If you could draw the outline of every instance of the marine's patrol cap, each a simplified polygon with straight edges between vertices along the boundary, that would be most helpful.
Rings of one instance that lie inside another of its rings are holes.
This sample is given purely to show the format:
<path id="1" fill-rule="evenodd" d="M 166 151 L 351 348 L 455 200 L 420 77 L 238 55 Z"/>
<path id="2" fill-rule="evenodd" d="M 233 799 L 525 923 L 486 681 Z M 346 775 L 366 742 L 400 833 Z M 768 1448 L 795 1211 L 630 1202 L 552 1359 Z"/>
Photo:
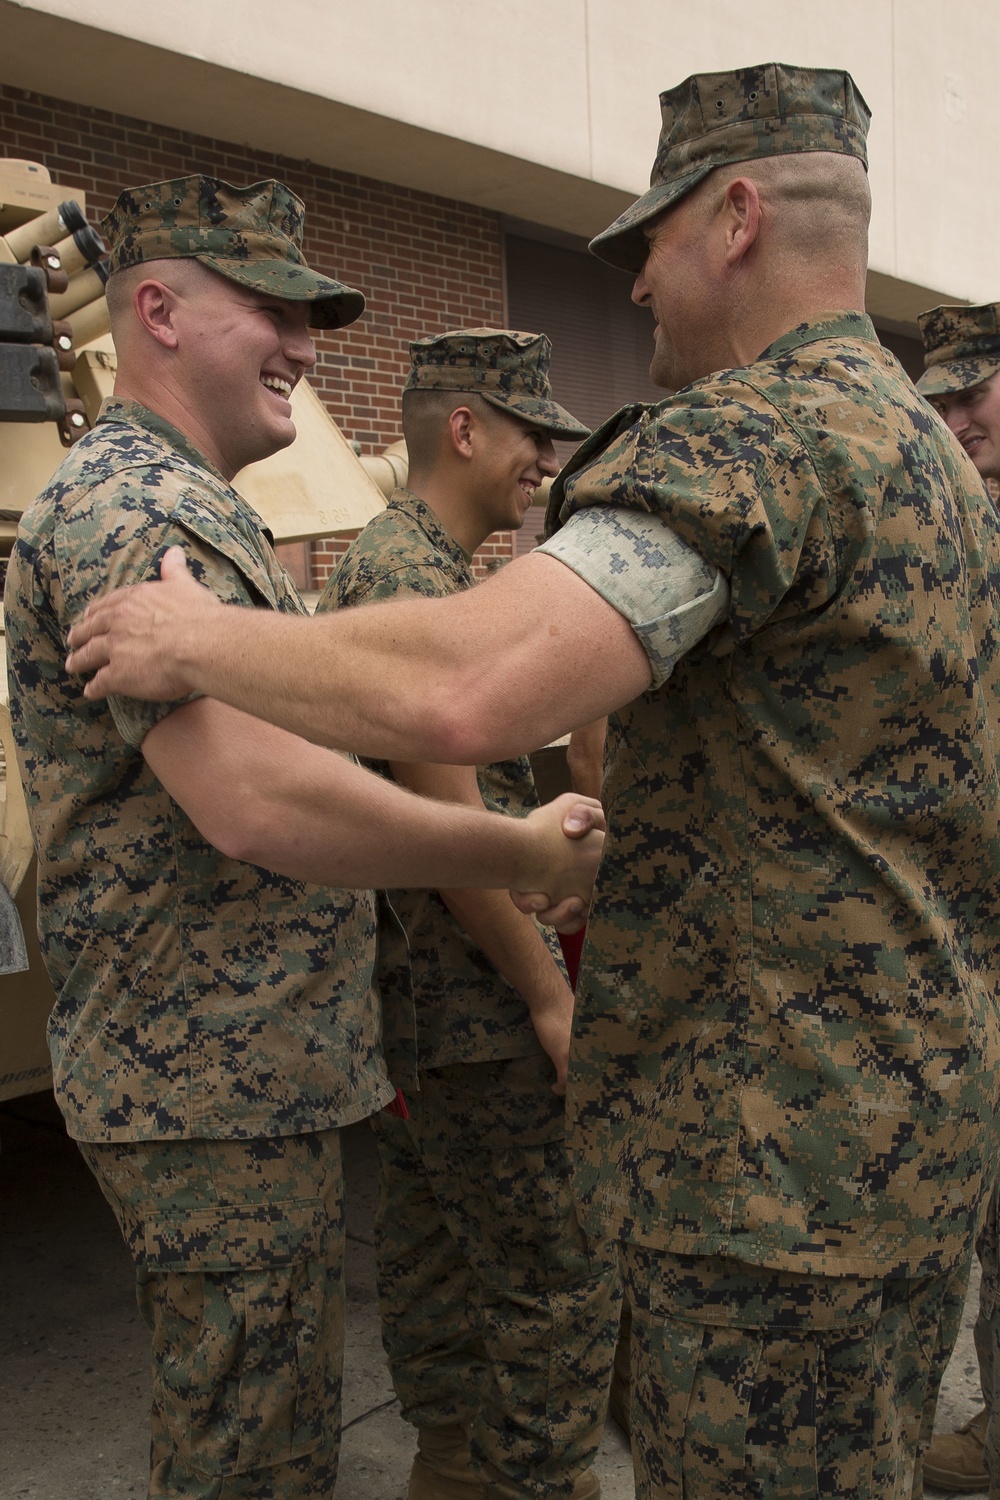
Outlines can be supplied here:
<path id="1" fill-rule="evenodd" d="M 926 398 L 967 389 L 988 379 L 1000 369 L 1000 303 L 975 306 L 940 306 L 919 315 L 917 319 L 924 347 L 924 372 L 916 383 L 918 391 Z"/>
<path id="2" fill-rule="evenodd" d="M 411 366 L 403 391 L 438 390 L 479 395 L 489 403 L 543 429 L 563 437 L 579 439 L 589 435 L 589 429 L 553 400 L 549 375 L 551 344 L 546 335 L 485 328 L 452 331 L 419 340 L 409 345 Z"/>
<path id="3" fill-rule="evenodd" d="M 284 184 L 268 179 L 240 189 L 213 177 L 195 175 L 123 190 L 111 212 L 100 223 L 109 245 L 109 269 L 111 274 L 141 262 L 172 258 L 195 258 L 233 282 L 285 300 L 310 302 L 310 325 L 322 328 L 340 328 L 355 321 L 365 308 L 363 293 L 308 268 L 302 256 L 304 206 Z"/>
<path id="4" fill-rule="evenodd" d="M 811 69 L 771 63 L 725 72 L 695 75 L 660 96 L 662 127 L 648 191 L 589 244 L 591 252 L 609 264 L 636 274 L 645 262 L 648 247 L 641 227 L 683 197 L 717 167 L 764 157 L 807 152 L 830 152 L 856 157 L 867 167 L 866 142 L 870 111 L 849 73 L 841 70 Z"/>

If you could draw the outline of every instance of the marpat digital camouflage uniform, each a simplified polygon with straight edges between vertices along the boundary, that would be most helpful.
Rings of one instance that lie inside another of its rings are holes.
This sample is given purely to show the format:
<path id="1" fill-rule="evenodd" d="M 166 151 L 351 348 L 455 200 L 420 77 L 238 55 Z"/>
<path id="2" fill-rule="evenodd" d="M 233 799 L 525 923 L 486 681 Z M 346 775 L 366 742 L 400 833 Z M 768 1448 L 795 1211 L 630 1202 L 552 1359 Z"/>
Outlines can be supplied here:
<path id="1" fill-rule="evenodd" d="M 589 430 L 553 399 L 550 379 L 551 343 L 546 335 L 478 327 L 452 331 L 418 340 L 410 345 L 411 366 L 403 392 L 428 390 L 475 394 L 502 411 L 541 428 L 558 438 L 579 439 L 589 436 Z"/>
<path id="2" fill-rule="evenodd" d="M 172 258 L 194 258 L 237 284 L 290 301 L 308 301 L 310 326 L 331 329 L 348 325 L 360 316 L 366 304 L 362 293 L 309 267 L 303 258 L 304 206 L 285 185 L 270 178 L 242 189 L 214 177 L 195 175 L 124 190 L 100 226 L 109 245 L 108 262 L 110 275 L 142 263 Z"/>
<path id="3" fill-rule="evenodd" d="M 226 857 L 210 846 L 148 768 L 140 749 L 145 734 L 177 706 L 118 698 L 90 703 L 63 666 L 67 630 L 89 602 L 109 589 L 156 576 L 166 547 L 181 544 L 196 576 L 225 602 L 301 613 L 305 608 L 264 535 L 261 520 L 197 449 L 164 419 L 134 402 L 111 400 L 22 519 L 8 573 L 5 601 L 11 712 L 38 855 L 39 939 L 57 997 L 48 1029 L 58 1103 L 114 1210 L 136 1264 L 140 1306 L 154 1345 L 151 1496 L 238 1500 L 329 1500 L 337 1470 L 343 1337 L 343 1206 L 338 1127 L 375 1111 L 392 1096 L 381 1055 L 378 999 L 373 982 L 375 911 L 371 893 L 332 893 Z M 147 226 L 163 197 L 210 205 L 257 233 L 250 260 L 275 249 L 258 207 L 292 195 L 275 183 L 244 190 L 198 178 L 141 190 L 137 211 Z"/>
<path id="4" fill-rule="evenodd" d="M 419 1428 L 466 1427 L 496 1499 L 569 1495 L 573 1478 L 592 1461 L 601 1437 L 617 1327 L 618 1275 L 610 1245 L 581 1229 L 573 1200 L 571 1167 L 566 1151 L 564 1101 L 550 1092 L 555 1070 L 535 1037 L 526 1003 L 463 930 L 436 891 L 391 891 L 379 932 L 379 975 L 390 1076 L 403 1091 L 409 1119 L 384 1112 L 375 1119 L 382 1179 L 376 1245 L 383 1338 L 403 1416 Z M 352 545 L 320 603 L 320 609 L 406 596 L 442 597 L 472 586 L 471 559 L 417 494 L 397 488 L 386 510 L 372 520 Z M 489 809 L 522 816 L 538 804 L 528 759 L 481 767 L 477 780 Z"/>
<path id="5" fill-rule="evenodd" d="M 924 372 L 917 381 L 917 389 L 927 398 L 967 389 L 988 379 L 1000 370 L 1000 302 L 972 307 L 943 305 L 919 315 L 917 319 L 924 349 Z"/>
<path id="6" fill-rule="evenodd" d="M 258 516 L 171 424 L 132 402 L 111 400 L 22 519 L 9 569 L 5 605 L 12 717 L 38 851 L 39 920 L 42 948 L 57 996 L 49 1026 L 56 1094 L 72 1138 L 94 1142 L 275 1136 L 322 1130 L 363 1118 L 388 1098 L 381 1053 L 378 1002 L 373 984 L 375 900 L 368 892 L 330 892 L 225 857 L 206 842 L 146 765 L 139 747 L 147 731 L 176 706 L 126 699 L 90 703 L 63 667 L 66 631 L 91 599 L 115 587 L 158 576 L 160 558 L 169 545 L 182 545 L 195 575 L 224 601 L 300 613 L 305 607 L 267 542 Z"/>
<path id="7" fill-rule="evenodd" d="M 556 528 L 581 508 L 617 505 L 654 513 L 730 581 L 729 616 L 680 662 L 667 682 L 612 717 L 604 792 L 610 822 L 580 978 L 568 1107 L 587 1217 L 621 1237 L 633 1320 L 633 1398 L 639 1496 L 909 1496 L 925 1399 L 935 1391 L 955 1330 L 971 1243 L 994 1181 L 1000 1080 L 997 709 L 1000 529 L 978 477 L 859 313 L 846 312 L 794 327 L 749 365 L 704 378 L 650 409 L 627 408 L 583 446 L 554 485 L 548 520 Z M 797 149 L 863 152 L 865 108 L 846 76 L 770 66 L 691 80 L 664 98 L 664 160 L 686 131 L 718 150 L 708 165 Z M 625 266 L 636 252 L 635 230 L 662 209 L 655 185 L 593 248 Z"/>

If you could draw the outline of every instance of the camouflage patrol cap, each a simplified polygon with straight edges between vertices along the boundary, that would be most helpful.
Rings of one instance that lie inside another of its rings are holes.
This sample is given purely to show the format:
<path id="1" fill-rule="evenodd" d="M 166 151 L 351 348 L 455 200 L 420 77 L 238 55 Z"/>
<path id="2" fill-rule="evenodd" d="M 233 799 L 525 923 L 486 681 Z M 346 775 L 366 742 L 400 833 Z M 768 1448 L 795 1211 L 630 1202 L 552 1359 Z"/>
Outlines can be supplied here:
<path id="1" fill-rule="evenodd" d="M 918 391 L 927 397 L 968 389 L 988 379 L 1000 369 L 1000 303 L 971 306 L 942 305 L 919 315 L 917 319 L 923 341 L 925 370 L 916 383 Z"/>
<path id="2" fill-rule="evenodd" d="M 843 70 L 811 69 L 772 63 L 718 73 L 693 76 L 660 96 L 662 127 L 648 191 L 589 244 L 591 252 L 609 264 L 637 274 L 645 260 L 648 248 L 641 228 L 689 192 L 715 168 L 763 157 L 811 152 L 829 152 L 857 157 L 867 168 L 866 139 L 871 112 L 849 74 Z"/>
<path id="3" fill-rule="evenodd" d="M 284 184 L 268 179 L 241 189 L 213 177 L 195 175 L 123 190 L 111 212 L 100 223 L 109 245 L 110 274 L 142 262 L 171 258 L 195 258 L 232 281 L 256 291 L 288 300 L 310 302 L 310 325 L 323 328 L 343 327 L 359 317 L 365 306 L 364 294 L 308 268 L 301 253 L 305 208 Z"/>
<path id="4" fill-rule="evenodd" d="M 543 429 L 567 438 L 584 438 L 590 430 L 552 399 L 549 375 L 551 344 L 545 335 L 487 328 L 476 328 L 443 333 L 410 343 L 411 368 L 403 391 L 440 390 L 479 395 L 489 403 Z"/>

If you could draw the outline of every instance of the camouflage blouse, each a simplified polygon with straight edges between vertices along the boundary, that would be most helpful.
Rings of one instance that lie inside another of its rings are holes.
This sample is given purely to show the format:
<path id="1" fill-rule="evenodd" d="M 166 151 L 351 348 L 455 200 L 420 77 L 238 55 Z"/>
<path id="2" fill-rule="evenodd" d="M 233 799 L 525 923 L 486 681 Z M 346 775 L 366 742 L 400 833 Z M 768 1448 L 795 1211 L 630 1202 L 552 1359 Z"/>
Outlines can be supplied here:
<path id="1" fill-rule="evenodd" d="M 658 513 L 730 581 L 729 616 L 681 661 L 667 683 L 633 702 L 612 721 L 605 792 L 611 821 L 581 978 L 569 1105 L 585 1201 L 625 1238 L 680 1253 L 717 1254 L 804 1273 L 923 1276 L 954 1265 L 966 1253 L 996 1165 L 1000 1095 L 1000 788 L 998 784 L 1000 567 L 999 519 L 973 467 L 859 314 L 840 314 L 791 330 L 750 365 L 706 378 L 651 409 L 626 409 L 584 444 L 554 487 L 549 520 L 556 525 L 580 508 L 611 503 Z"/>
<path id="2" fill-rule="evenodd" d="M 404 1089 L 413 1082 L 414 1067 L 518 1057 L 540 1050 L 523 1000 L 466 934 L 435 891 L 390 891 L 379 929 L 379 980 L 383 1000 L 386 1054 L 394 1081 Z M 410 595 L 442 598 L 473 584 L 470 557 L 420 498 L 406 489 L 396 489 L 386 510 L 372 520 L 353 544 L 320 601 L 320 610 Z M 527 757 L 479 768 L 478 779 L 483 802 L 489 809 L 522 816 L 539 804 Z M 389 776 L 388 767 L 383 761 L 374 767 Z M 548 938 L 554 953 L 559 954 L 555 941 Z"/>
<path id="3" fill-rule="evenodd" d="M 72 1136 L 95 1143 L 177 1137 L 250 1137 L 314 1131 L 361 1118 L 391 1098 L 381 1058 L 379 1012 L 372 982 L 375 918 L 371 893 L 331 893 L 225 857 L 206 842 L 148 768 L 139 748 L 146 732 L 176 706 L 121 699 L 90 703 L 63 667 L 66 630 L 90 600 L 113 587 L 158 575 L 159 558 L 170 544 L 183 545 L 195 574 L 226 602 L 298 612 L 305 608 L 267 542 L 257 515 L 178 431 L 136 403 L 106 402 L 96 427 L 74 446 L 48 486 L 24 516 L 9 569 L 5 601 L 12 719 L 38 854 L 39 924 L 42 949 L 57 997 L 49 1026 L 56 1092 Z"/>

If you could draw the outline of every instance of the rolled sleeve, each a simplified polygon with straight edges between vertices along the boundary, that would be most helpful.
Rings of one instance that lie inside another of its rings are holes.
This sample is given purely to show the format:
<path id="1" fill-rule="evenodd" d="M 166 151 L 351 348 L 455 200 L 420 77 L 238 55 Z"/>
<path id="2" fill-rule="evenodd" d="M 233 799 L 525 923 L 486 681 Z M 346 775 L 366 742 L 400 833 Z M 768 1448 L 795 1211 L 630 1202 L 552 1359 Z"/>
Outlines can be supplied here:
<path id="1" fill-rule="evenodd" d="M 557 559 L 578 575 L 629 622 L 649 658 L 654 688 L 666 681 L 678 660 L 727 615 L 730 588 L 722 572 L 679 538 L 661 517 L 621 507 L 599 507 L 580 510 L 539 550 Z"/>

